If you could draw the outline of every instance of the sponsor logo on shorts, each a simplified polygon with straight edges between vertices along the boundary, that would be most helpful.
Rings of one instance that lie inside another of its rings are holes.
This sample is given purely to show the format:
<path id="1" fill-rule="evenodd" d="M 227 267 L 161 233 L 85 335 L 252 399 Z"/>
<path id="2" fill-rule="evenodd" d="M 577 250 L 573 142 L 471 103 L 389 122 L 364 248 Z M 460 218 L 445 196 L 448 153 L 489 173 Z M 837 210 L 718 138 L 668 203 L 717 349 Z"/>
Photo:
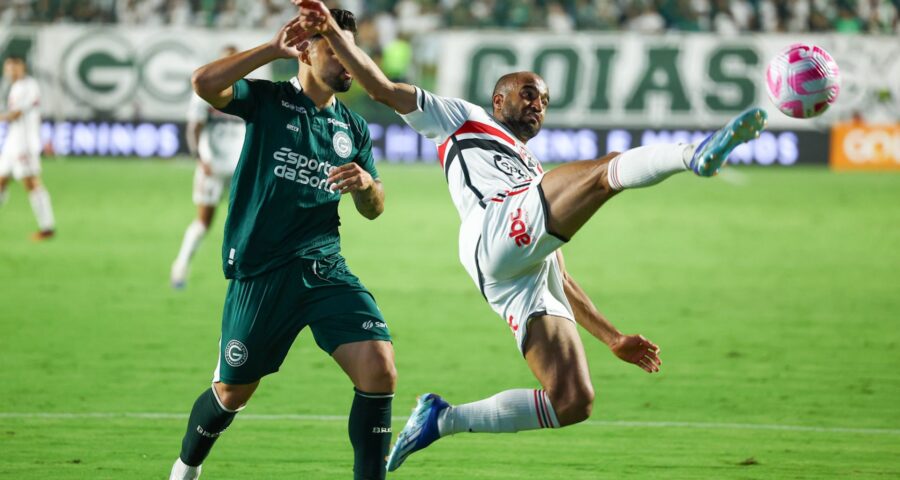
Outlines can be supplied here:
<path id="1" fill-rule="evenodd" d="M 285 125 L 288 131 L 289 130 L 295 132 L 299 132 L 300 130 L 298 126 L 289 123 Z"/>
<path id="2" fill-rule="evenodd" d="M 225 362 L 232 367 L 238 367 L 244 364 L 249 356 L 248 350 L 243 343 L 237 340 L 232 340 L 227 343 L 224 352 Z"/>
<path id="3" fill-rule="evenodd" d="M 510 228 L 509 237 L 514 239 L 517 247 L 522 247 L 531 243 L 531 238 L 527 231 L 527 227 L 523 218 L 522 210 L 518 208 L 515 213 L 510 215 L 510 219 L 511 223 Z"/>
<path id="4" fill-rule="evenodd" d="M 512 331 L 515 332 L 519 329 L 519 325 L 514 323 L 514 317 L 513 315 L 509 315 L 507 322 Z"/>
<path id="5" fill-rule="evenodd" d="M 392 428 L 390 427 L 373 427 L 372 433 L 379 434 L 388 433 L 392 433 Z"/>
<path id="6" fill-rule="evenodd" d="M 387 328 L 386 324 L 384 322 L 376 321 L 365 321 L 361 326 L 362 328 L 366 330 L 370 330 L 374 328 Z"/>
<path id="7" fill-rule="evenodd" d="M 348 134 L 342 131 L 339 131 L 334 134 L 333 141 L 333 147 L 338 156 L 342 158 L 348 158 L 352 151 L 352 142 Z"/>

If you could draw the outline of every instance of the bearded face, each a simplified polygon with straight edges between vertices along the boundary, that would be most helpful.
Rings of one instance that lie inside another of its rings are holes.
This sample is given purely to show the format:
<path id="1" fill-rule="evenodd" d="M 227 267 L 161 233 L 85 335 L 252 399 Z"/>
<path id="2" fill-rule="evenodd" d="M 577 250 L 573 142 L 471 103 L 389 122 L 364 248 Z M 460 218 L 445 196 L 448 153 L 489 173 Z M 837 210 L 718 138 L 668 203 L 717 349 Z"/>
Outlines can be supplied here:
<path id="1" fill-rule="evenodd" d="M 500 120 L 505 124 L 521 139 L 525 141 L 537 135 L 542 126 L 549 101 L 549 95 L 544 80 L 535 74 L 523 73 L 504 88 L 504 93 L 497 113 Z"/>
<path id="2" fill-rule="evenodd" d="M 344 68 L 331 48 L 326 41 L 320 39 L 314 41 L 310 46 L 310 54 L 309 59 L 313 74 L 319 81 L 327 85 L 335 92 L 345 92 L 349 90 L 352 84 L 352 77 L 348 71 Z"/>

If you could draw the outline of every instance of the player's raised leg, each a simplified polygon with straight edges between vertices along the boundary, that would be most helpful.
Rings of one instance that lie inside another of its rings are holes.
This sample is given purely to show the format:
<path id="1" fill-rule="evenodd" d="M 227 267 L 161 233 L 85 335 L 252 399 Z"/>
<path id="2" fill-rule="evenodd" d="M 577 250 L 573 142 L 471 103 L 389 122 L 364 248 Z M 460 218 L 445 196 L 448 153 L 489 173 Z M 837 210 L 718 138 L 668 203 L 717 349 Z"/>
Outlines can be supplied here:
<path id="1" fill-rule="evenodd" d="M 250 384 L 230 385 L 220 382 L 213 383 L 212 388 L 205 390 L 196 400 L 191 411 L 180 454 L 170 473 L 170 480 L 194 480 L 199 477 L 202 463 L 208 455 L 217 439 L 231 424 L 235 416 L 246 404 L 259 385 L 259 380 Z"/>
<path id="2" fill-rule="evenodd" d="M 686 144 L 673 144 L 639 147 L 620 153 L 611 153 L 599 159 L 570 163 L 549 171 L 542 179 L 541 186 L 549 207 L 549 227 L 552 232 L 566 238 L 571 238 L 607 200 L 622 190 L 652 186 L 677 173 L 690 170 L 701 176 L 712 176 L 720 169 L 733 149 L 742 143 L 756 138 L 766 125 L 766 114 L 762 109 L 754 108 L 741 113 L 697 146 Z"/>
<path id="3" fill-rule="evenodd" d="M 391 441 L 391 420 L 392 404 L 397 378 L 392 343 L 385 341 L 361 341 L 341 345 L 331 354 L 354 384 L 354 396 L 348 422 L 348 432 L 354 451 L 354 479 L 383 479 L 385 475 L 385 461 Z"/>

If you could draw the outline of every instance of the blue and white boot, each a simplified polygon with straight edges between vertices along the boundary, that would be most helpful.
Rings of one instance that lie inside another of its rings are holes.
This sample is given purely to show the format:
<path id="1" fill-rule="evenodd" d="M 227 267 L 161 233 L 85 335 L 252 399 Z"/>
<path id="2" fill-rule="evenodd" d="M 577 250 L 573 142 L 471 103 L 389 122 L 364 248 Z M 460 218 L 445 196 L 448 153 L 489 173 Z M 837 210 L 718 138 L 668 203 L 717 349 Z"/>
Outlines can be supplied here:
<path id="1" fill-rule="evenodd" d="M 390 452 L 387 462 L 387 471 L 392 472 L 399 468 L 409 455 L 426 447 L 440 438 L 437 420 L 440 412 L 451 406 L 438 395 L 427 393 L 420 396 L 407 422 Z"/>
<path id="2" fill-rule="evenodd" d="M 760 133 L 766 128 L 767 120 L 767 114 L 762 108 L 751 108 L 736 116 L 723 127 L 705 139 L 696 149 L 690 162 L 690 169 L 699 176 L 709 177 L 715 175 L 726 161 L 732 150 L 741 144 L 759 137 Z"/>

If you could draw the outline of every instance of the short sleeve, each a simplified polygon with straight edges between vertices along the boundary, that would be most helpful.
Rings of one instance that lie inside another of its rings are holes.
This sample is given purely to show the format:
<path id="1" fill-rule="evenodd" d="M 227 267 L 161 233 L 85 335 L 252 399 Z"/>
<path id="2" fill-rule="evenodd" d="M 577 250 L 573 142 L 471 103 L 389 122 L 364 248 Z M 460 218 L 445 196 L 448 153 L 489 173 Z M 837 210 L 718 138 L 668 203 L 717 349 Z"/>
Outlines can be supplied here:
<path id="1" fill-rule="evenodd" d="M 358 125 L 359 131 L 358 133 L 360 140 L 357 148 L 358 150 L 357 157 L 353 160 L 369 173 L 373 179 L 379 178 L 372 152 L 372 143 L 368 125 L 363 121 Z"/>
<path id="2" fill-rule="evenodd" d="M 258 79 L 241 79 L 233 84 L 233 97 L 229 104 L 220 109 L 222 112 L 237 116 L 245 120 L 252 119 L 255 115 L 258 104 L 265 96 L 272 82 Z"/>
<path id="3" fill-rule="evenodd" d="M 209 105 L 198 95 L 195 92 L 191 97 L 188 108 L 186 121 L 193 123 L 203 123 L 207 122 Z"/>
<path id="4" fill-rule="evenodd" d="M 400 116 L 406 123 L 422 135 L 437 143 L 442 143 L 465 123 L 476 106 L 464 100 L 438 96 L 417 87 L 417 110 Z"/>

